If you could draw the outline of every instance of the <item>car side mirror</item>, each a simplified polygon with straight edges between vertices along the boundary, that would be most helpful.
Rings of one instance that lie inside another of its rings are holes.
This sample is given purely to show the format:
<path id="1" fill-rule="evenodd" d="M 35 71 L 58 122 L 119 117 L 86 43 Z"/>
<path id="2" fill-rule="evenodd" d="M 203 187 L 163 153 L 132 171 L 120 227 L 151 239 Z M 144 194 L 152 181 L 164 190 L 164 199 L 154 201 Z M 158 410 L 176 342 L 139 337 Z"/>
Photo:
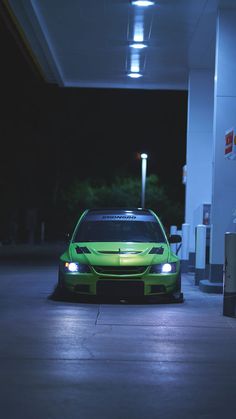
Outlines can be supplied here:
<path id="1" fill-rule="evenodd" d="M 179 243 L 182 241 L 182 237 L 179 235 L 178 235 L 172 234 L 174 235 L 170 235 L 169 238 L 169 242 L 170 244 Z"/>

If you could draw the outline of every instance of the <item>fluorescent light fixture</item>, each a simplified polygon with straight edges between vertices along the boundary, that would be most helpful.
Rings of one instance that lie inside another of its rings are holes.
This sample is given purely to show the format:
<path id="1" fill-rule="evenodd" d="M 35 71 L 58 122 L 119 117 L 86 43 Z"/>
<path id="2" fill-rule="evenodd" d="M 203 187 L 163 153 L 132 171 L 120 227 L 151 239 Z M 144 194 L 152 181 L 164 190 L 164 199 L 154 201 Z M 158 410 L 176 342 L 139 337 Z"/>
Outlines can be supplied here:
<path id="1" fill-rule="evenodd" d="M 142 153 L 141 156 L 142 159 L 147 159 L 148 157 L 149 156 L 145 153 Z"/>
<path id="2" fill-rule="evenodd" d="M 130 70 L 131 72 L 138 73 L 140 70 L 140 60 L 139 53 L 132 51 L 131 56 Z"/>
<path id="3" fill-rule="evenodd" d="M 147 47 L 148 46 L 142 43 L 134 43 L 129 45 L 131 46 L 129 47 L 136 49 L 142 49 Z"/>
<path id="4" fill-rule="evenodd" d="M 139 73 L 140 69 L 139 64 L 133 63 L 131 65 L 131 72 L 134 73 Z"/>
<path id="5" fill-rule="evenodd" d="M 144 26 L 143 21 L 139 21 L 135 23 L 134 28 L 134 33 L 133 38 L 134 42 L 141 43 L 144 41 Z"/>
<path id="6" fill-rule="evenodd" d="M 132 5 L 138 6 L 141 7 L 146 7 L 154 5 L 155 3 L 154 1 L 144 0 L 135 0 L 137 1 L 132 1 Z"/>
<path id="7" fill-rule="evenodd" d="M 134 42 L 143 42 L 144 38 L 143 34 L 139 33 L 135 33 L 134 36 Z"/>
<path id="8" fill-rule="evenodd" d="M 128 73 L 128 77 L 135 78 L 136 79 L 142 77 L 142 74 L 138 73 L 134 73 L 130 72 L 132 73 Z"/>

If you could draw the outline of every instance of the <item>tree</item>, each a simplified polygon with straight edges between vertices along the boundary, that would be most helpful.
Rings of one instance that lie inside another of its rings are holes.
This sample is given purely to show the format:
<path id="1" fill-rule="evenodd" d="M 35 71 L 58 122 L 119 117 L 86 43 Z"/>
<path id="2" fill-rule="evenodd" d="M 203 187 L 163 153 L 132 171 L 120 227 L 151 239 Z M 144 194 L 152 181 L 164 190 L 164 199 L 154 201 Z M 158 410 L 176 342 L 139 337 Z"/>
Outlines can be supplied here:
<path id="1" fill-rule="evenodd" d="M 139 178 L 129 177 L 116 177 L 110 184 L 102 182 L 95 183 L 91 180 L 81 181 L 77 179 L 71 185 L 63 194 L 63 198 L 70 217 L 77 219 L 79 213 L 88 208 L 127 207 L 140 207 L 141 197 L 141 182 Z M 160 183 L 156 175 L 151 175 L 147 177 L 146 194 L 146 207 L 154 210 L 168 229 L 171 224 L 181 225 L 183 218 L 183 208 L 180 202 L 172 202 L 169 198 L 165 189 Z"/>

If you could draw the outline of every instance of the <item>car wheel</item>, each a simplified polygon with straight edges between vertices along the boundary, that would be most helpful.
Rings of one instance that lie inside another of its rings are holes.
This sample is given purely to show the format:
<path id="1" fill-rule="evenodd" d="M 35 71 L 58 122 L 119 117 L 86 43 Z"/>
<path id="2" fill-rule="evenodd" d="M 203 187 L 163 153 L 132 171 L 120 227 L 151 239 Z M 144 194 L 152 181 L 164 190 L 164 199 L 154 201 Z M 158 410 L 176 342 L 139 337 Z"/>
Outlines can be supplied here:
<path id="1" fill-rule="evenodd" d="M 174 293 L 172 294 L 171 301 L 175 303 L 183 303 L 184 301 L 184 297 L 182 292 L 181 291 L 181 272 L 179 272 L 176 284 L 176 289 Z"/>
<path id="2" fill-rule="evenodd" d="M 181 272 L 179 272 L 176 284 L 176 292 L 181 292 Z"/>
<path id="3" fill-rule="evenodd" d="M 64 290 L 65 288 L 64 281 L 63 283 L 62 277 L 60 273 L 60 270 L 58 273 L 58 277 L 57 288 L 61 290 Z"/>

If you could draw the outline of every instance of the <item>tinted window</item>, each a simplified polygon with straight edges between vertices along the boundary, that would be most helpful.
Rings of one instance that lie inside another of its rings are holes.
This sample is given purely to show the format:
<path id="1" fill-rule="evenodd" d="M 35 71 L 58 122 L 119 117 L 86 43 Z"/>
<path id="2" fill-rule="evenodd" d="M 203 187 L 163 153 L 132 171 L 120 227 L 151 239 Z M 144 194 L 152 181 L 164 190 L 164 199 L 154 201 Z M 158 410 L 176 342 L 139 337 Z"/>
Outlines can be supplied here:
<path id="1" fill-rule="evenodd" d="M 150 221 L 140 221 L 118 220 L 97 220 L 94 216 L 94 220 L 89 218 L 83 220 L 78 227 L 74 239 L 75 242 L 155 242 L 166 242 L 163 233 L 159 224 L 154 217 L 149 217 Z"/>

